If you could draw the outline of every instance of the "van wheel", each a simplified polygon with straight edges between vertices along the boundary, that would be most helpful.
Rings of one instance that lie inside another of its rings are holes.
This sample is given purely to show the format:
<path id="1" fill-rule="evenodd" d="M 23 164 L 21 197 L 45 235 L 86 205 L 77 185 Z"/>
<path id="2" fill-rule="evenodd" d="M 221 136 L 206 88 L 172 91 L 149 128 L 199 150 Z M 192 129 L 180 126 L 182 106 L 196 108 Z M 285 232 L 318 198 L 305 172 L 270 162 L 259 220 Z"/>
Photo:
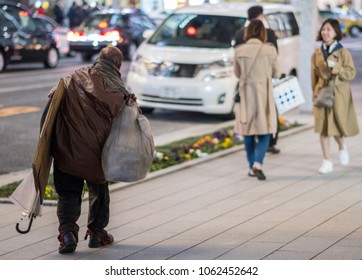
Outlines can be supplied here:
<path id="1" fill-rule="evenodd" d="M 85 53 L 81 53 L 81 57 L 83 62 L 90 62 L 92 58 L 93 55 L 91 54 Z"/>
<path id="2" fill-rule="evenodd" d="M 234 109 L 235 105 L 235 102 L 234 102 L 232 107 L 231 112 L 224 114 L 220 114 L 219 117 L 220 119 L 225 120 L 230 120 L 235 119 Z"/>
<path id="3" fill-rule="evenodd" d="M 55 47 L 51 47 L 48 51 L 46 61 L 44 63 L 45 67 L 48 68 L 53 68 L 57 67 L 59 60 L 59 55 L 57 49 Z"/>
<path id="4" fill-rule="evenodd" d="M 352 37 L 356 37 L 358 36 L 360 31 L 359 27 L 354 25 L 355 26 L 351 26 L 349 30 L 349 32 Z"/>
<path id="5" fill-rule="evenodd" d="M 0 72 L 4 71 L 6 67 L 5 58 L 1 50 L 0 51 Z"/>
<path id="6" fill-rule="evenodd" d="M 140 108 L 143 114 L 144 113 L 151 114 L 154 110 L 154 108 L 144 107 L 140 107 Z"/>
<path id="7" fill-rule="evenodd" d="M 131 61 L 133 56 L 135 53 L 137 49 L 137 45 L 136 43 L 132 41 L 131 43 L 130 41 L 127 52 L 127 57 L 129 61 Z"/>

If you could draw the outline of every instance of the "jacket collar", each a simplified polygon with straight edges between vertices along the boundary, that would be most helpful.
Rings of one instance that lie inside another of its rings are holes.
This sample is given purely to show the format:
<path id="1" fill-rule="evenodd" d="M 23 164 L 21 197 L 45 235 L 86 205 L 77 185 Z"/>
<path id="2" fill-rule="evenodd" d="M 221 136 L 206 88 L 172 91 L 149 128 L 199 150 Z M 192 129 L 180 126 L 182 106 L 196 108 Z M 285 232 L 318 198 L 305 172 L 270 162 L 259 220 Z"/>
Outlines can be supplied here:
<path id="1" fill-rule="evenodd" d="M 329 47 L 328 51 L 327 48 L 326 43 L 322 42 L 321 49 L 322 53 L 323 53 L 325 61 L 333 52 L 334 52 L 344 47 L 337 41 L 334 41 Z"/>

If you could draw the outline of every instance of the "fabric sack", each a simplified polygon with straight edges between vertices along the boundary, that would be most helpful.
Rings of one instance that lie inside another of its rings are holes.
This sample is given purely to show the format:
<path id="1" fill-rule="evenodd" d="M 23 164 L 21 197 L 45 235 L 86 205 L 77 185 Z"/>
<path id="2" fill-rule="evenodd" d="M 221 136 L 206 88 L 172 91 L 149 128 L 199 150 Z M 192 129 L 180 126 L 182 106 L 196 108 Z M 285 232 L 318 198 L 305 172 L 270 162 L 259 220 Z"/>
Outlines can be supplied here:
<path id="1" fill-rule="evenodd" d="M 315 98 L 314 106 L 318 107 L 319 108 L 332 108 L 333 106 L 335 97 L 334 94 L 333 86 L 329 85 L 322 87 L 318 93 L 316 100 Z"/>
<path id="2" fill-rule="evenodd" d="M 273 96 L 277 110 L 280 116 L 284 113 L 305 103 L 305 99 L 302 93 L 297 77 L 293 76 L 289 76 L 279 80 L 273 85 Z"/>
<path id="3" fill-rule="evenodd" d="M 106 180 L 113 182 L 133 182 L 145 178 L 153 161 L 154 147 L 154 142 L 149 123 L 146 117 L 141 114 L 136 102 L 127 104 L 121 109 L 119 114 L 113 121 L 111 131 L 102 151 L 102 166 Z"/>

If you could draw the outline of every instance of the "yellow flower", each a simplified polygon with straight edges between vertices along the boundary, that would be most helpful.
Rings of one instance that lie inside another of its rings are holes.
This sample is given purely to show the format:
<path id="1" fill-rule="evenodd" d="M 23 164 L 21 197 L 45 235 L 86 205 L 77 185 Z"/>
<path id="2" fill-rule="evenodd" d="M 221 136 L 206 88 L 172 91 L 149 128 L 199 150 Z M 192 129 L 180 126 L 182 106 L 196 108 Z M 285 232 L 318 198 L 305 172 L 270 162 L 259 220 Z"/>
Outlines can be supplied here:
<path id="1" fill-rule="evenodd" d="M 226 142 L 223 142 L 221 145 L 221 147 L 225 149 L 226 148 L 229 146 Z"/>
<path id="2" fill-rule="evenodd" d="M 44 197 L 47 199 L 51 198 L 53 195 L 53 191 L 52 186 L 48 185 L 47 185 L 45 189 Z"/>
<path id="3" fill-rule="evenodd" d="M 169 159 L 169 157 L 168 156 L 164 156 L 163 160 L 168 161 Z"/>
<path id="4" fill-rule="evenodd" d="M 229 136 L 232 137 L 236 134 L 235 133 L 233 130 L 229 130 L 228 133 Z"/>
<path id="5" fill-rule="evenodd" d="M 189 154 L 185 154 L 185 158 L 188 160 L 192 159 L 191 158 L 191 155 Z"/>
<path id="6" fill-rule="evenodd" d="M 279 124 L 281 125 L 285 125 L 286 123 L 284 117 L 279 117 Z"/>
<path id="7" fill-rule="evenodd" d="M 232 142 L 231 138 L 228 137 L 224 139 L 224 143 L 226 143 L 228 145 L 232 144 Z"/>

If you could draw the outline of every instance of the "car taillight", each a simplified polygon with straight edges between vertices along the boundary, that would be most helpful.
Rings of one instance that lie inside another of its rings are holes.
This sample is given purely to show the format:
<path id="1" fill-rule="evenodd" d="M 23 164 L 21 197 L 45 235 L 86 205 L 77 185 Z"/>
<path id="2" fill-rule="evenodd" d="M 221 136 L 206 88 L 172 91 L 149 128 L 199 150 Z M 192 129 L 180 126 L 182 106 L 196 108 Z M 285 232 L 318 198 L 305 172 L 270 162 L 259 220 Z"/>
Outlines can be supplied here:
<path id="1" fill-rule="evenodd" d="M 78 40 L 82 37 L 84 37 L 84 32 L 82 31 L 69 31 L 66 36 L 67 40 L 70 41 L 74 41 Z"/>
<path id="2" fill-rule="evenodd" d="M 59 35 L 55 35 L 55 39 L 56 45 L 59 49 L 60 44 L 60 40 Z"/>
<path id="3" fill-rule="evenodd" d="M 110 41 L 119 41 L 121 38 L 120 32 L 117 30 L 112 30 L 110 31 L 102 31 L 100 32 L 100 36 L 103 36 L 105 40 Z"/>

